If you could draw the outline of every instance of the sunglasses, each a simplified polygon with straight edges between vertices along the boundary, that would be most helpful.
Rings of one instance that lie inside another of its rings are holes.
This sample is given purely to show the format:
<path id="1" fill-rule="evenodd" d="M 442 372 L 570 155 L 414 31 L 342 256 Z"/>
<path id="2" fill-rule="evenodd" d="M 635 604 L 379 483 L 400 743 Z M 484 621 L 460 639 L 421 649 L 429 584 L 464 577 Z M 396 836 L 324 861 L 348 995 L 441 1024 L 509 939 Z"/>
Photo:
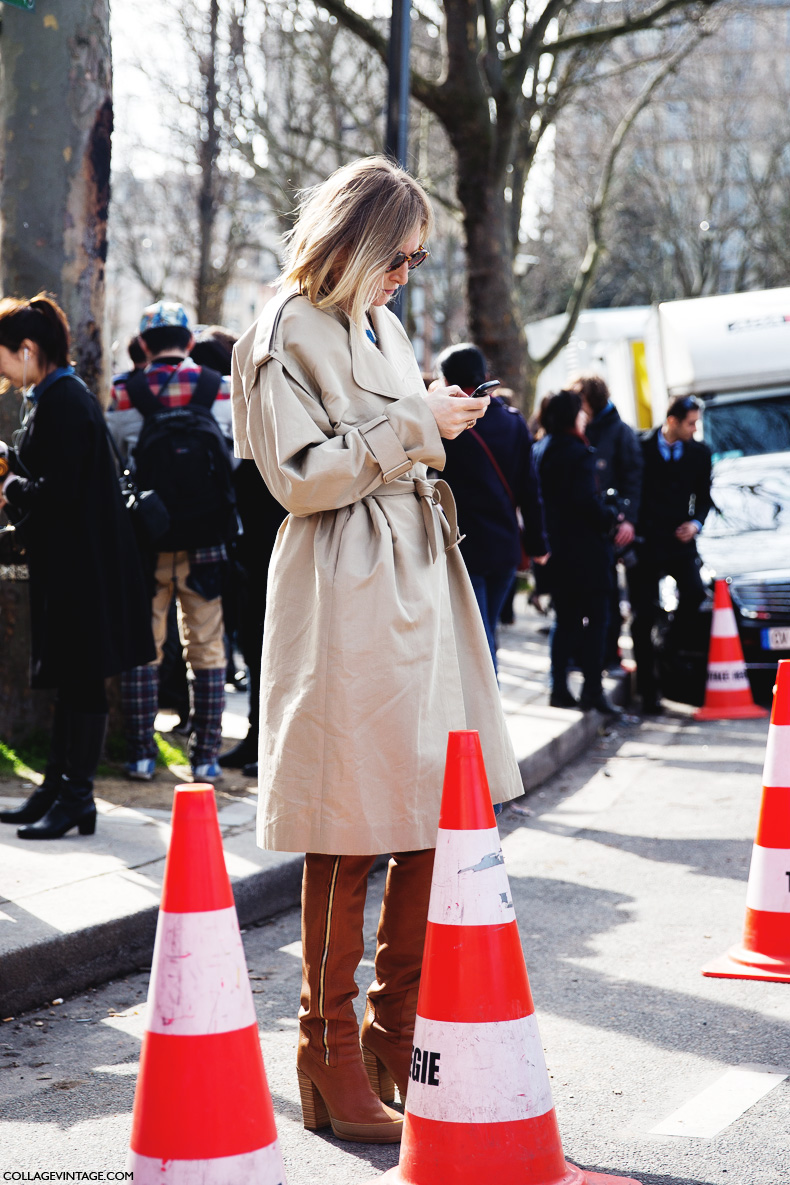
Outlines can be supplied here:
<path id="1" fill-rule="evenodd" d="M 401 268 L 407 262 L 409 271 L 413 270 L 422 264 L 430 253 L 426 248 L 420 246 L 417 250 L 410 255 L 400 252 L 395 256 L 387 268 L 387 272 L 392 272 Z"/>

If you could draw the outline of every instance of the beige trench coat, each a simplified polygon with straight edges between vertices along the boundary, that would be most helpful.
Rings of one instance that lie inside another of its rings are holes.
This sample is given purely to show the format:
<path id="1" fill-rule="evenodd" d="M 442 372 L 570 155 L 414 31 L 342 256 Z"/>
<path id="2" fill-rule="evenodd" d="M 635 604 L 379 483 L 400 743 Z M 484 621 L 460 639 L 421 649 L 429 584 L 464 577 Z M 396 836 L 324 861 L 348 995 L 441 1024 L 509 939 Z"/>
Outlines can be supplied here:
<path id="1" fill-rule="evenodd" d="M 266 849 L 337 854 L 374 854 L 435 846 L 448 731 L 479 729 L 494 803 L 522 794 L 521 779 L 501 708 L 496 680 L 477 604 L 456 542 L 457 534 L 438 504 L 439 492 L 426 479 L 428 466 L 443 469 L 444 452 L 436 423 L 421 394 L 424 388 L 411 346 L 397 319 L 387 309 L 371 309 L 378 347 L 362 332 L 293 293 L 274 298 L 235 348 L 232 389 L 235 445 L 239 456 L 255 459 L 271 492 L 291 512 L 280 529 L 271 562 L 265 622 L 261 690 L 258 843 Z M 439 482 L 443 502 L 455 520 L 449 487 Z"/>

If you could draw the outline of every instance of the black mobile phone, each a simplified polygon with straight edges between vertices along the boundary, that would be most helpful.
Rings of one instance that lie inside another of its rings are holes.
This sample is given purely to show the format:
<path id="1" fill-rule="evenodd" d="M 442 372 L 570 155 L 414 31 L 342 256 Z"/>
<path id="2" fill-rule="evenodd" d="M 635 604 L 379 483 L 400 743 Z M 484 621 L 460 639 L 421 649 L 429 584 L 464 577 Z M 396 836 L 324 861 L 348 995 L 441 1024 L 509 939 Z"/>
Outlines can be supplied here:
<path id="1" fill-rule="evenodd" d="M 471 394 L 470 398 L 474 398 L 481 397 L 486 394 L 492 389 L 501 386 L 500 380 L 490 380 L 478 386 Z"/>

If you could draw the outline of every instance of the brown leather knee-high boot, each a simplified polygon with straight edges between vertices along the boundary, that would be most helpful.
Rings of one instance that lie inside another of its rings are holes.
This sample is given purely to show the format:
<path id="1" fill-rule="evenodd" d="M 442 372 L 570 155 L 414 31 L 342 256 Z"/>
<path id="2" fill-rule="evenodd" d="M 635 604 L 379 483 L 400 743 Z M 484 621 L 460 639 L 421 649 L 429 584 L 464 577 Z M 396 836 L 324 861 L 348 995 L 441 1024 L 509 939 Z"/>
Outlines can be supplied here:
<path id="1" fill-rule="evenodd" d="M 364 950 L 363 925 L 368 873 L 374 857 L 308 854 L 305 859 L 302 899 L 302 929 L 303 975 L 297 1067 L 305 1128 L 316 1129 L 330 1124 L 336 1137 L 356 1142 L 389 1143 L 400 1141 L 403 1117 L 383 1104 L 372 1090 L 364 1067 L 359 1042 L 359 1029 L 352 1003 L 358 992 L 354 976 Z"/>
<path id="2" fill-rule="evenodd" d="M 394 1099 L 393 1080 L 404 1102 L 406 1097 L 434 858 L 434 848 L 394 855 L 390 861 L 378 930 L 375 961 L 376 979 L 369 989 L 361 1036 L 365 1065 L 372 1087 L 383 1101 L 390 1102 Z"/>

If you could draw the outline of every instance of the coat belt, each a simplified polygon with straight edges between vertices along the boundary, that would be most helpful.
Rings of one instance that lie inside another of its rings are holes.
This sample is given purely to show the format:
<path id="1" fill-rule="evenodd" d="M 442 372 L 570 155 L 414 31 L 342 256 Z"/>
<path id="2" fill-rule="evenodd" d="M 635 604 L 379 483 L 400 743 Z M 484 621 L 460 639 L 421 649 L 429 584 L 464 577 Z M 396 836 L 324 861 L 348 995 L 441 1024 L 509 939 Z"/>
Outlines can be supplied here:
<path id="1" fill-rule="evenodd" d="M 404 480 L 400 479 L 378 487 L 369 497 L 416 495 L 420 501 L 424 524 L 433 563 L 435 563 L 441 550 L 447 552 L 458 545 L 465 536 L 460 534 L 457 521 L 456 503 L 450 487 L 446 481 L 439 479 L 434 482 L 417 478 Z"/>

